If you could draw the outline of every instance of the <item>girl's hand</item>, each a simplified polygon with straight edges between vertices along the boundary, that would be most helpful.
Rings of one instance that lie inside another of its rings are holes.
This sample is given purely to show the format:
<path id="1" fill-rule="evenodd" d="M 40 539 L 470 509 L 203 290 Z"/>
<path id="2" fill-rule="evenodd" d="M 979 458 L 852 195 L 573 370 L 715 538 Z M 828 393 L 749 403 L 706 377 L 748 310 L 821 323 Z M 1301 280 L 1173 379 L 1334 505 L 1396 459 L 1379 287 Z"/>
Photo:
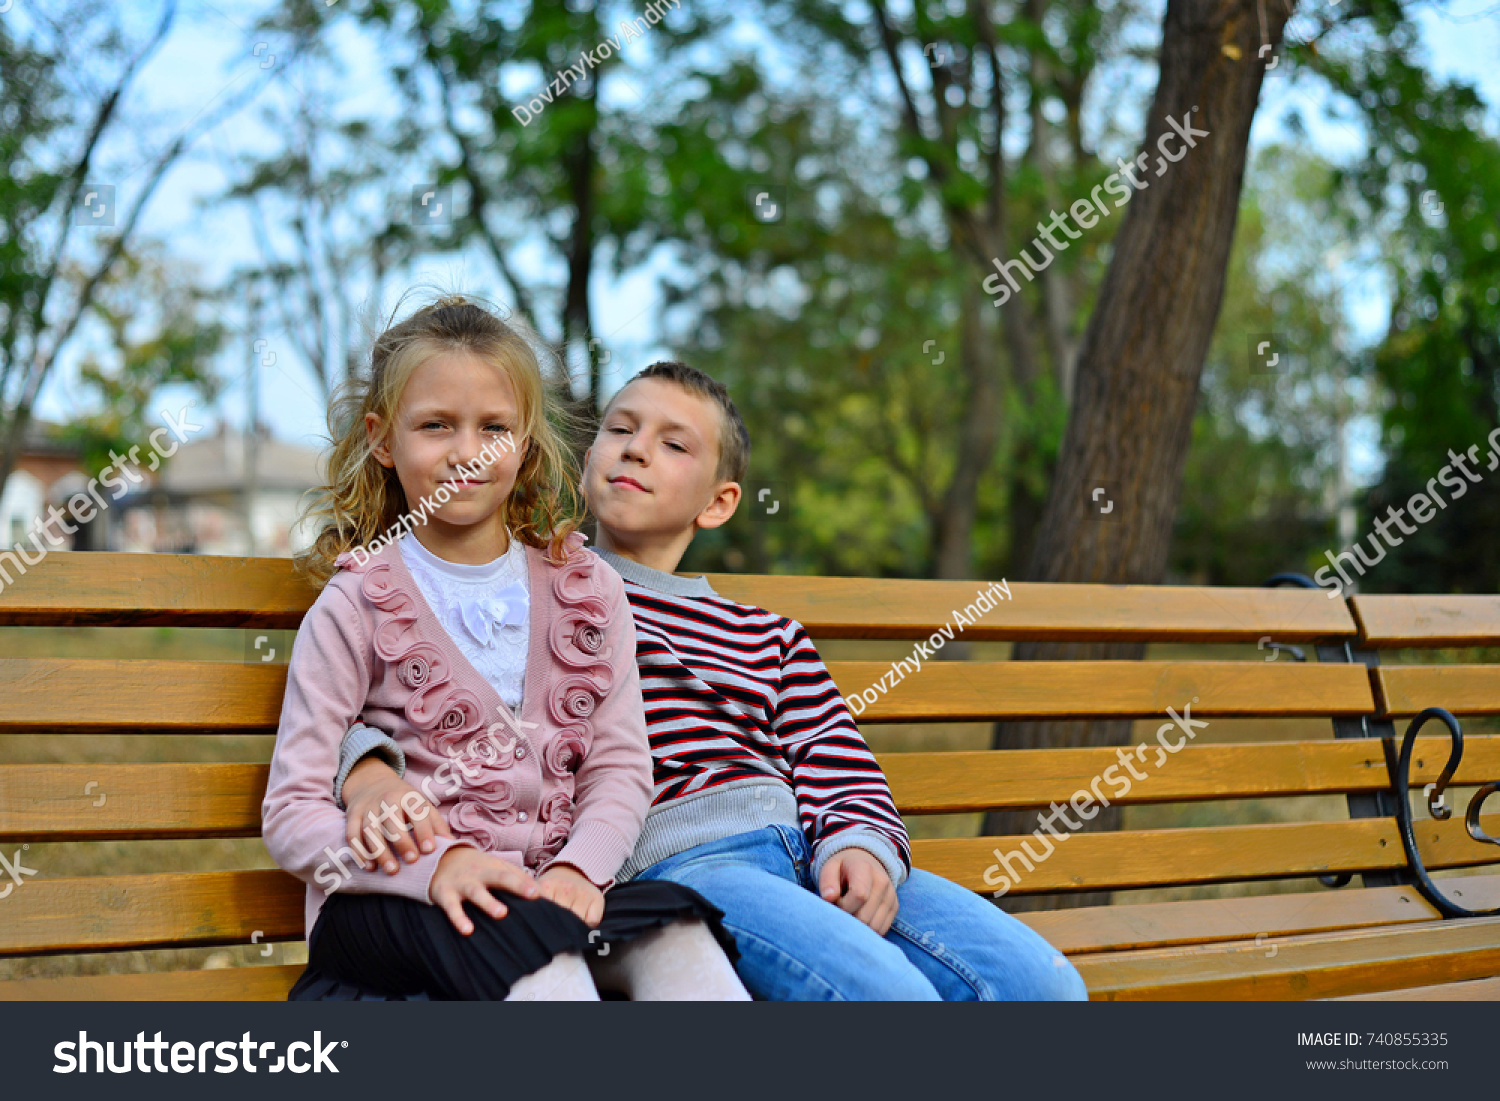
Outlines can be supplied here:
<path id="1" fill-rule="evenodd" d="M 465 937 L 473 933 L 474 926 L 465 913 L 462 904 L 466 899 L 497 920 L 505 916 L 508 908 L 490 892 L 490 888 L 500 888 L 522 897 L 535 898 L 539 893 L 538 885 L 528 870 L 496 856 L 465 845 L 455 845 L 443 854 L 429 886 L 430 900 L 445 911 L 456 929 Z"/>
<path id="2" fill-rule="evenodd" d="M 579 871 L 568 865 L 556 864 L 539 876 L 540 895 L 571 911 L 592 928 L 597 926 L 602 918 L 604 907 L 604 894 Z"/>
<path id="3" fill-rule="evenodd" d="M 417 861 L 420 852 L 427 853 L 434 851 L 436 835 L 452 838 L 453 834 L 442 816 L 424 794 L 404 781 L 385 761 L 372 754 L 362 759 L 348 774 L 342 793 L 347 807 L 346 837 L 365 871 L 374 871 L 378 864 L 389 875 L 398 874 L 397 854 L 409 863 Z M 371 852 L 371 860 L 365 860 L 358 855 L 362 851 Z"/>

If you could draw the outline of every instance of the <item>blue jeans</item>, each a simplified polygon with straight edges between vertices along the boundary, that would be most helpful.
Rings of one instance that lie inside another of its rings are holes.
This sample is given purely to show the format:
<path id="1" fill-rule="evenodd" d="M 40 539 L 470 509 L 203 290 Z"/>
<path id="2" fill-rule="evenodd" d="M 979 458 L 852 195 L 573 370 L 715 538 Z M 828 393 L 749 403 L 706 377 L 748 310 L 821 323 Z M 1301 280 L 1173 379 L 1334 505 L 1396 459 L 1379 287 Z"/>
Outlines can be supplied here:
<path id="1" fill-rule="evenodd" d="M 916 868 L 897 890 L 899 911 L 891 928 L 883 937 L 848 913 L 821 898 L 811 877 L 811 848 L 800 829 L 775 824 L 698 846 L 651 865 L 635 878 L 669 880 L 693 888 L 722 910 L 741 954 L 736 970 L 754 997 L 772 1000 L 1083 1000 L 1088 996 L 1082 979 L 1065 957 L 1025 925 L 965 888 Z"/>

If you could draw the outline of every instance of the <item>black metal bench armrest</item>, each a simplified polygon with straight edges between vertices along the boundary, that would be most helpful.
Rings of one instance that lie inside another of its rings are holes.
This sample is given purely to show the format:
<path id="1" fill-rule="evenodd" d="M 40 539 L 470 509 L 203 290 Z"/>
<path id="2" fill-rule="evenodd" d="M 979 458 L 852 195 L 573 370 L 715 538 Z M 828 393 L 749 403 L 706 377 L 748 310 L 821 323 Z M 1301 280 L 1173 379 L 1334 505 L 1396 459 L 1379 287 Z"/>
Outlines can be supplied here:
<path id="1" fill-rule="evenodd" d="M 1422 894 L 1447 918 L 1500 915 L 1500 909 L 1470 910 L 1449 900 L 1430 877 L 1422 860 L 1416 838 L 1409 789 L 1409 771 L 1416 737 L 1423 725 L 1435 717 L 1447 726 L 1453 743 L 1448 762 L 1436 782 L 1426 785 L 1424 791 L 1432 818 L 1446 821 L 1453 813 L 1443 800 L 1443 794 L 1456 772 L 1463 753 L 1463 733 L 1458 721 L 1446 708 L 1428 707 L 1415 716 L 1404 733 L 1398 758 L 1392 764 L 1393 748 L 1391 739 L 1384 738 L 1387 762 L 1396 796 L 1396 814 L 1408 865 Z M 1488 783 L 1479 789 L 1470 801 L 1465 818 L 1467 831 L 1475 840 L 1500 845 L 1500 841 L 1485 834 L 1479 824 L 1480 808 L 1487 797 L 1500 788 L 1500 783 Z"/>

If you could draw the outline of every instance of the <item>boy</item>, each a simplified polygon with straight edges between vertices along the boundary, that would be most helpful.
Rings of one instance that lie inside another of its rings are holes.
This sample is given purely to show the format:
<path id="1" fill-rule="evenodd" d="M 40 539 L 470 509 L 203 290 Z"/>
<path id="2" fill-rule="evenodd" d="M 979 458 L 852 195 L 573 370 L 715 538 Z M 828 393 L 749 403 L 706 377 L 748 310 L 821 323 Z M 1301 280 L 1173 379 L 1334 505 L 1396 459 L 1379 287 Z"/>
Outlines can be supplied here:
<path id="1" fill-rule="evenodd" d="M 611 400 L 585 461 L 582 489 L 598 524 L 598 552 L 623 577 L 635 620 L 638 661 L 654 763 L 655 800 L 635 849 L 617 878 L 668 879 L 692 887 L 721 909 L 740 949 L 739 974 L 753 996 L 781 1000 L 1085 999 L 1083 981 L 1063 956 L 1023 924 L 962 887 L 910 866 L 909 841 L 883 775 L 804 629 L 794 621 L 720 597 L 704 579 L 672 574 L 696 532 L 725 524 L 737 508 L 750 451 L 749 433 L 722 384 L 680 363 L 657 363 L 639 373 Z M 360 724 L 347 737 L 339 775 L 354 836 L 369 814 L 396 806 L 410 788 L 371 750 L 393 751 L 396 743 Z M 409 860 L 447 827 L 438 815 L 427 815 L 394 840 L 393 848 Z M 398 868 L 373 823 L 363 831 L 388 871 Z"/>

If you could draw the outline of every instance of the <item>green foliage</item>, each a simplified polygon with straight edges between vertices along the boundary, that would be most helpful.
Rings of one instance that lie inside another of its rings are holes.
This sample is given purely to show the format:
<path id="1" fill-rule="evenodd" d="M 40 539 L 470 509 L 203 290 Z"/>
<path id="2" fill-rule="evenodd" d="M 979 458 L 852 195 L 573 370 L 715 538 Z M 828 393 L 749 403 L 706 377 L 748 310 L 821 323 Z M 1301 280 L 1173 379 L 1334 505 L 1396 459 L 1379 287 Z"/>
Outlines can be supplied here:
<path id="1" fill-rule="evenodd" d="M 83 468 L 93 473 L 109 465 L 111 448 L 120 454 L 145 441 L 151 429 L 163 421 L 153 400 L 162 388 L 175 384 L 189 386 L 205 407 L 215 403 L 223 382 L 211 367 L 228 334 L 219 316 L 222 306 L 200 289 L 203 281 L 161 257 L 126 255 L 97 294 L 91 309 L 108 335 L 101 355 L 91 350 L 80 365 L 80 378 L 99 408 L 76 417 L 66 426 L 62 437 L 80 446 Z M 152 302 L 154 316 L 143 318 L 139 312 L 142 299 Z"/>
<path id="2" fill-rule="evenodd" d="M 1385 474 L 1363 503 L 1360 536 L 1392 506 L 1403 504 L 1451 461 L 1450 456 L 1477 444 L 1480 471 L 1488 461 L 1487 437 L 1500 420 L 1500 144 L 1486 122 L 1486 105 L 1472 86 L 1433 77 L 1419 59 L 1415 28 L 1392 6 L 1378 8 L 1374 20 L 1381 33 L 1374 46 L 1327 59 L 1324 68 L 1331 82 L 1355 104 L 1370 140 L 1366 154 L 1343 178 L 1351 231 L 1361 225 L 1376 227 L 1393 290 L 1392 325 L 1373 359 L 1373 372 L 1391 397 L 1382 422 Z M 1403 542 L 1361 582 L 1369 590 L 1474 592 L 1500 589 L 1500 561 L 1492 551 L 1500 534 L 1500 486 L 1492 473 Z"/>

